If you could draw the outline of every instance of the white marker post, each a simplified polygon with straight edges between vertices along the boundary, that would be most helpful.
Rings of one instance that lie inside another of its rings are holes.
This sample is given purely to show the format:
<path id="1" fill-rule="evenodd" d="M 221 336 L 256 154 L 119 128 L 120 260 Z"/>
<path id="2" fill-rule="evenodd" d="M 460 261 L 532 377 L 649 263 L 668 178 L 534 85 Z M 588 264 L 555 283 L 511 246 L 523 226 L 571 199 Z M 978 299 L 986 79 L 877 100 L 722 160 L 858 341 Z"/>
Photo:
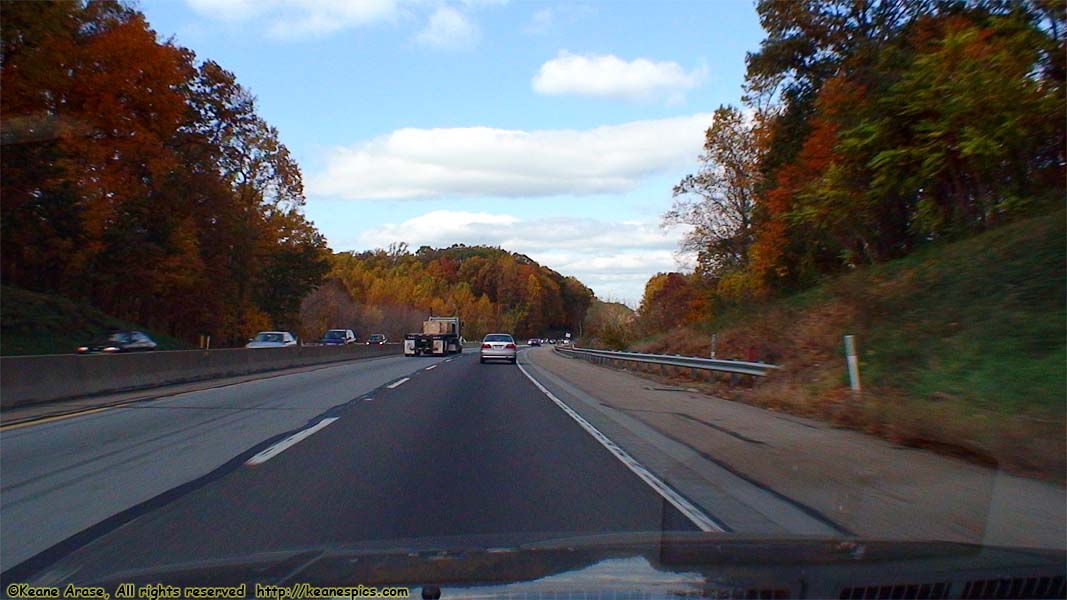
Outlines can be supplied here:
<path id="1" fill-rule="evenodd" d="M 710 358 L 712 359 L 716 358 L 717 334 L 714 332 L 711 336 L 711 345 Z"/>
<path id="2" fill-rule="evenodd" d="M 861 391 L 861 387 L 860 382 L 858 366 L 858 360 L 855 348 L 854 335 L 845 335 L 844 338 L 851 389 L 854 395 L 858 395 Z"/>

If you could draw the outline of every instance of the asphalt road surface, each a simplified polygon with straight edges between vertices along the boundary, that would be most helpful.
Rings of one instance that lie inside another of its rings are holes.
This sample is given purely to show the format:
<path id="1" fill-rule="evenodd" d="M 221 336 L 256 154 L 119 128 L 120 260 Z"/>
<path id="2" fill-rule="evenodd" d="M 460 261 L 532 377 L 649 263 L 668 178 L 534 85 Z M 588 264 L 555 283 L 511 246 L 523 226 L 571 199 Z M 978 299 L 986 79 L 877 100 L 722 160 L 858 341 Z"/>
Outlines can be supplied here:
<path id="1" fill-rule="evenodd" d="M 475 351 L 448 359 L 395 357 L 362 361 L 201 391 L 7 431 L 0 435 L 2 540 L 0 555 L 5 582 L 33 575 L 62 559 L 86 572 L 101 574 L 197 560 L 213 560 L 258 552 L 381 541 L 491 534 L 580 534 L 637 531 L 696 530 L 696 526 L 570 417 L 512 364 L 479 364 Z"/>

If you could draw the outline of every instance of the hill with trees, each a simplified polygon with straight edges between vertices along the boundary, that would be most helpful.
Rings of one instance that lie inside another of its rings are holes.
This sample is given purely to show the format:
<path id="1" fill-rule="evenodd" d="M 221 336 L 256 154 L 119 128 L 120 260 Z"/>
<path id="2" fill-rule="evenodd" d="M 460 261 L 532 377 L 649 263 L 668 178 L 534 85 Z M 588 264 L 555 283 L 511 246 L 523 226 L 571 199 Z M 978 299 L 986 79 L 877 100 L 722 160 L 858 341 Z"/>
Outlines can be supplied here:
<path id="1" fill-rule="evenodd" d="M 758 50 L 748 54 L 744 106 L 720 106 L 707 130 L 699 170 L 678 183 L 665 225 L 688 225 L 681 249 L 696 257 L 696 269 L 687 273 L 660 273 L 649 280 L 627 346 L 644 351 L 706 355 L 716 332 L 719 357 L 759 357 L 785 367 L 747 390 L 717 384 L 715 393 L 797 413 L 817 415 L 913 445 L 932 446 L 1062 481 L 1064 469 L 1065 296 L 1064 199 L 1067 188 L 1067 3 L 1045 0 L 917 0 L 905 2 L 844 0 L 759 0 L 757 8 L 766 36 Z M 840 337 L 849 333 L 859 341 L 863 395 L 849 394 Z"/>
<path id="2" fill-rule="evenodd" d="M 930 244 L 962 238 L 1062 206 L 1067 180 L 1067 122 L 1064 118 L 1067 66 L 1067 5 L 1054 1 L 1002 2 L 991 0 L 950 1 L 762 0 L 756 6 L 767 35 L 758 50 L 748 55 L 744 107 L 720 106 L 707 132 L 699 171 L 684 178 L 674 189 L 675 203 L 663 221 L 691 226 L 681 248 L 697 256 L 694 274 L 669 282 L 669 297 L 681 304 L 664 310 L 643 305 L 648 332 L 674 326 L 650 313 L 661 311 L 694 323 L 712 317 L 715 307 L 775 297 L 805 289 L 830 276 L 904 256 Z M 645 295 L 658 296 L 664 283 L 657 275 Z"/>
<path id="3" fill-rule="evenodd" d="M 535 262 L 527 256 L 492 247 L 456 245 L 437 250 L 424 245 L 412 254 L 404 243 L 385 249 L 363 252 L 343 252 L 332 255 L 326 282 L 302 302 L 303 336 L 316 336 L 330 327 L 352 327 L 362 336 L 376 332 L 385 333 L 395 340 L 406 332 L 417 331 L 426 315 L 461 315 L 465 324 L 465 338 L 474 339 L 493 331 L 505 331 L 524 338 L 568 331 L 577 332 L 593 299 L 593 292 L 573 277 L 566 277 Z"/>

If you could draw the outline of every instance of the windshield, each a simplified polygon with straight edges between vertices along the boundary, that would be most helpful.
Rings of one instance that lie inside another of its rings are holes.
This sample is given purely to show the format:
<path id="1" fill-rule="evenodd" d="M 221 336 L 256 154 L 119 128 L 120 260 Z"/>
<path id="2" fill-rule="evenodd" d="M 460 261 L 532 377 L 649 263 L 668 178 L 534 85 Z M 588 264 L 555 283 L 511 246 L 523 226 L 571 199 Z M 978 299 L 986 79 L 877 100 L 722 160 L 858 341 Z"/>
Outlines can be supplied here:
<path id="1" fill-rule="evenodd" d="M 1067 4 L 1062 0 L 321 0 L 0 0 L 0 587 L 9 596 L 84 595 L 65 583 L 135 583 L 121 595 L 155 600 L 168 594 L 141 584 L 212 585 L 235 580 L 360 583 L 567 581 L 572 571 L 623 582 L 663 569 L 707 582 L 674 591 L 719 596 L 815 596 L 809 564 L 834 556 L 831 597 L 1040 595 L 1026 578 L 1063 577 L 1030 560 L 1067 553 Z M 742 584 L 699 568 L 740 551 L 757 553 L 770 585 Z M 974 550 L 928 572 L 947 544 Z M 671 540 L 694 538 L 721 550 L 676 548 Z M 871 567 L 880 547 L 906 563 Z M 305 596 L 354 597 L 343 590 L 306 591 Z M 666 576 L 652 594 L 674 594 Z M 244 596 L 280 596 L 253 586 Z"/>

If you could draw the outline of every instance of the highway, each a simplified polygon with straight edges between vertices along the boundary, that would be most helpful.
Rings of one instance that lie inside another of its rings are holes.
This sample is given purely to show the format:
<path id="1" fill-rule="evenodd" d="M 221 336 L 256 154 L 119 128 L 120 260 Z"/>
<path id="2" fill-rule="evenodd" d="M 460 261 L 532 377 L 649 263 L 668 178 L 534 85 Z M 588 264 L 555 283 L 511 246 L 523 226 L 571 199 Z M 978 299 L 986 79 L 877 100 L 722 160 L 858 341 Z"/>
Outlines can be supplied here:
<path id="1" fill-rule="evenodd" d="M 358 361 L 189 393 L 73 417 L 5 430 L 0 434 L 2 557 L 5 582 L 27 577 L 62 559 L 76 562 L 84 574 L 245 555 L 249 553 L 364 542 L 474 535 L 592 533 L 674 530 L 695 531 L 698 526 L 617 457 L 512 364 L 479 364 L 475 351 L 447 359 L 393 357 Z"/>

